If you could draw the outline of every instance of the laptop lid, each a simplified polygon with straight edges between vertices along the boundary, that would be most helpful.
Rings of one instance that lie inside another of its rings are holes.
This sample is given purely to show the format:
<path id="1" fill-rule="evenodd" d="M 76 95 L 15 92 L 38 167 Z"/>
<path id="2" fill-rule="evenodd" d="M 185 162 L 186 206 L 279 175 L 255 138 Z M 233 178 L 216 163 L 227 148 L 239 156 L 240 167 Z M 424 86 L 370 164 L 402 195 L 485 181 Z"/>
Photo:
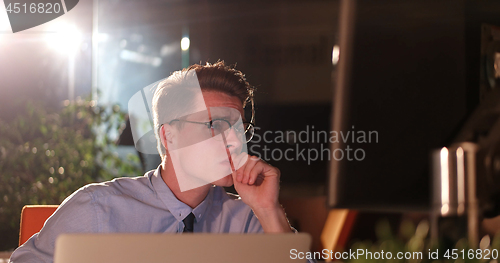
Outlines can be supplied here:
<path id="1" fill-rule="evenodd" d="M 306 261 L 291 258 L 291 250 L 296 249 L 295 253 L 309 251 L 311 240 L 310 235 L 305 233 L 291 234 L 219 234 L 198 233 L 194 234 L 68 234 L 61 235 L 57 238 L 54 259 L 54 263 L 129 263 L 192 262 L 219 263 L 223 262 L 232 263 L 236 262 L 243 263 L 259 263 L 291 262 Z"/>

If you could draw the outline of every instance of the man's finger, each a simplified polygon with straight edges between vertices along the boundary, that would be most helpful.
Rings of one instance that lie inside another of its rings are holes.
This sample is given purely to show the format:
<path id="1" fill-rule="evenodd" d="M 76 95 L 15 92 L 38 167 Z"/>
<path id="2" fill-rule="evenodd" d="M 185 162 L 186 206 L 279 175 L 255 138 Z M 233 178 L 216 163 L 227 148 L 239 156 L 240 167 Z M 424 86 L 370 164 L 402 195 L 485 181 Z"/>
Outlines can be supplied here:
<path id="1" fill-rule="evenodd" d="M 249 179 L 248 183 L 249 185 L 253 185 L 255 182 L 258 176 L 264 172 L 264 167 L 262 166 L 266 165 L 262 162 L 257 162 L 251 170 L 250 169 L 249 175 Z"/>
<path id="2" fill-rule="evenodd" d="M 241 182 L 244 183 L 248 183 L 250 178 L 250 172 L 254 167 L 260 160 L 261 159 L 255 156 L 249 156 L 249 157 L 243 171 L 243 178 Z"/>
<path id="3" fill-rule="evenodd" d="M 234 156 L 233 160 L 233 164 L 235 168 L 235 178 L 232 178 L 235 180 L 240 183 L 243 176 L 242 171 L 244 168 L 248 159 L 248 154 L 244 152 L 240 154 Z"/>

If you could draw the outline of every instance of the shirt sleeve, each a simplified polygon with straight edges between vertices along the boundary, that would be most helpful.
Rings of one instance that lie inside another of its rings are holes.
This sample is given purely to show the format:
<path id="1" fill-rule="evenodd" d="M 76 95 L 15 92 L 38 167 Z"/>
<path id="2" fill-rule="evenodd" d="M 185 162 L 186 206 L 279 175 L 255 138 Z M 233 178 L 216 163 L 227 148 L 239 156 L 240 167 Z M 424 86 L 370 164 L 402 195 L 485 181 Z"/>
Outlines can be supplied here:
<path id="1" fill-rule="evenodd" d="M 258 219 L 255 215 L 252 209 L 251 211 L 251 208 L 246 222 L 244 233 L 264 233 L 264 231 Z"/>
<path id="2" fill-rule="evenodd" d="M 45 223 L 40 232 L 34 235 L 27 241 L 13 252 L 9 262 L 14 263 L 49 262 L 53 262 L 55 243 L 58 236 L 63 233 L 79 233 L 98 232 L 98 227 L 97 216 L 95 212 L 95 203 L 92 195 L 85 187 L 80 189 L 64 200 L 55 212 Z"/>

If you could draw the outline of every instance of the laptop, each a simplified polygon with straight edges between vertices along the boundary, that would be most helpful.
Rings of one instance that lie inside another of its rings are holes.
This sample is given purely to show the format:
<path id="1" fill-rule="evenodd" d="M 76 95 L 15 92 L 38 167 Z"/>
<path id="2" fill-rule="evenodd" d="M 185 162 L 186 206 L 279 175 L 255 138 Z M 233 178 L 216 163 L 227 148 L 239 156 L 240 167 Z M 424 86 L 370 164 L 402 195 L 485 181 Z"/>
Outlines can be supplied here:
<path id="1" fill-rule="evenodd" d="M 63 234 L 58 237 L 55 248 L 54 263 L 157 263 L 174 262 L 179 263 L 186 262 L 193 263 L 197 262 L 212 263 L 247 263 L 306 262 L 306 260 L 292 259 L 294 254 L 301 252 L 308 252 L 311 244 L 311 237 L 308 233 L 288 234 L 218 234 L 196 233 L 194 234 L 68 234 Z M 291 249 L 295 250 L 292 255 Z"/>

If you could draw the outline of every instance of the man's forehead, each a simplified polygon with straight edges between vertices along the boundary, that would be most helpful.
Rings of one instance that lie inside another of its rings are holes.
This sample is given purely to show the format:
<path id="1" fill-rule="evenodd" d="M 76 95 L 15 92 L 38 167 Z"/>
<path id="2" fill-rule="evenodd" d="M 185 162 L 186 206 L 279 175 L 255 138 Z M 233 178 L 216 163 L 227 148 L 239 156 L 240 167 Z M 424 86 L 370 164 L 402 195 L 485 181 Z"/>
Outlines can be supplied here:
<path id="1" fill-rule="evenodd" d="M 241 113 L 237 110 L 231 107 L 209 107 L 209 109 L 190 114 L 184 117 L 189 117 L 188 120 L 199 121 L 207 121 L 217 119 L 222 119 L 230 121 L 237 121 L 242 118 Z"/>
<path id="2" fill-rule="evenodd" d="M 238 97 L 232 96 L 221 92 L 209 91 L 202 91 L 204 102 L 206 106 L 211 108 L 214 107 L 228 107 L 233 108 L 241 112 L 243 112 L 243 106 L 241 102 Z"/>
<path id="3" fill-rule="evenodd" d="M 237 120 L 244 117 L 244 113 L 242 103 L 237 97 L 226 94 L 225 93 L 209 91 L 202 91 L 194 96 L 192 103 L 188 111 L 180 116 L 190 116 L 198 121 L 207 121 L 211 119 L 219 118 L 236 121 Z"/>
<path id="4" fill-rule="evenodd" d="M 213 120 L 214 119 L 219 118 L 229 120 L 236 120 L 241 118 L 242 117 L 240 111 L 231 107 L 210 107 L 209 110 L 210 110 L 210 114 Z"/>

